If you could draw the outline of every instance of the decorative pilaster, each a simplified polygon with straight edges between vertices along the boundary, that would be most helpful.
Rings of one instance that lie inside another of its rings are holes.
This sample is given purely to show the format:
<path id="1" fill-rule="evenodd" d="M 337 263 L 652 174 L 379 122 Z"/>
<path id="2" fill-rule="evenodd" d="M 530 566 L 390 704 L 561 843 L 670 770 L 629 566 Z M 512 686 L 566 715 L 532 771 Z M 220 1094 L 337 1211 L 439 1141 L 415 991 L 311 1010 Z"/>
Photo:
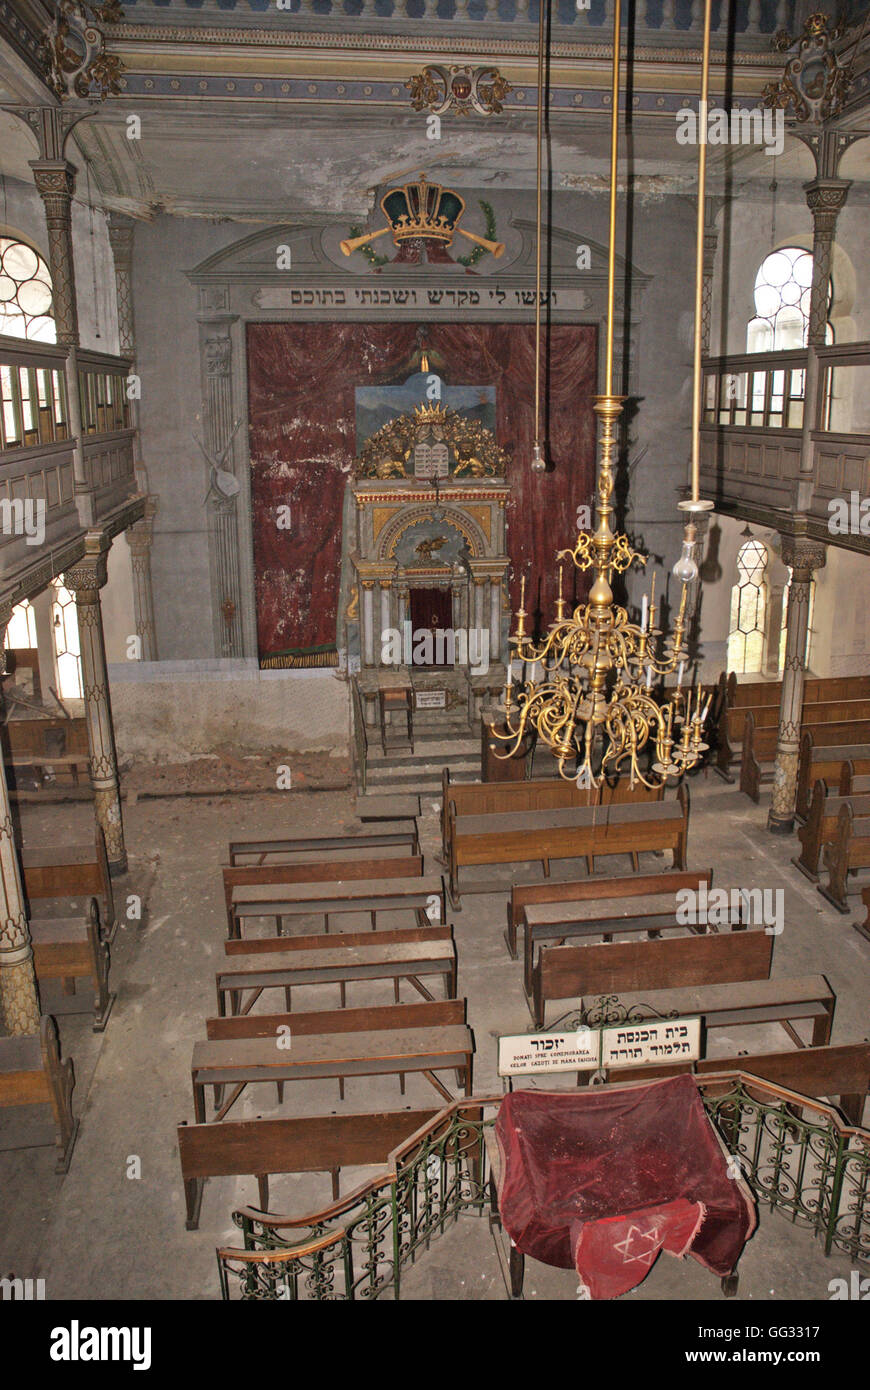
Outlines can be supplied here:
<path id="1" fill-rule="evenodd" d="M 9 1035 L 25 1035 L 38 1033 L 40 1013 L 31 942 L 24 906 L 24 898 L 14 837 L 4 760 L 0 755 L 0 1021 Z M 5 651 L 3 640 L 11 614 L 11 607 L 5 607 L 0 613 L 0 673 L 5 672 Z"/>
<path id="2" fill-rule="evenodd" d="M 813 276 L 810 298 L 808 341 L 810 347 L 825 346 L 831 266 L 832 247 L 839 214 L 846 201 L 851 181 L 837 178 L 817 178 L 805 186 L 806 200 L 813 218 Z"/>
<path id="3" fill-rule="evenodd" d="M 118 317 L 120 353 L 135 359 L 135 330 L 132 291 L 132 255 L 134 223 L 132 219 L 113 211 L 108 218 L 108 233 L 113 256 Z"/>
<path id="4" fill-rule="evenodd" d="M 80 641 L 80 652 L 90 759 L 90 774 L 94 792 L 96 817 L 105 837 L 110 872 L 114 876 L 126 872 L 127 864 L 121 811 L 116 751 L 110 702 L 100 599 L 100 590 L 107 581 L 107 557 L 111 542 L 102 533 L 94 532 L 86 535 L 84 556 L 70 569 L 65 570 L 65 585 L 75 595 Z"/>
<path id="5" fill-rule="evenodd" d="M 44 205 L 46 220 L 50 270 L 52 278 L 53 306 L 59 344 L 77 346 L 79 342 L 74 263 L 71 229 L 71 206 L 75 185 L 75 167 L 65 159 L 38 159 L 30 162 L 36 186 Z"/>
<path id="6" fill-rule="evenodd" d="M 375 665 L 373 651 L 373 623 L 374 603 L 373 598 L 374 580 L 362 580 L 361 585 L 363 592 L 362 614 L 363 618 L 363 640 L 362 644 L 364 665 L 369 666 Z M 377 656 L 380 658 L 380 648 Z"/>
<path id="7" fill-rule="evenodd" d="M 814 571 L 825 566 L 826 554 L 824 545 L 800 537 L 783 536 L 782 561 L 793 570 L 788 592 L 787 631 L 771 808 L 768 819 L 768 829 L 774 833 L 788 834 L 793 830 L 805 672 L 810 590 Z"/>
<path id="8" fill-rule="evenodd" d="M 141 658 L 145 661 L 158 661 L 154 615 L 151 569 L 151 555 L 153 540 L 153 522 L 158 503 L 156 496 L 149 495 L 146 500 L 144 517 L 124 533 L 131 552 L 131 560 L 135 630 L 141 641 Z"/>
<path id="9" fill-rule="evenodd" d="M 234 658 L 243 656 L 242 594 L 240 581 L 238 495 L 241 489 L 235 474 L 234 442 L 239 423 L 233 417 L 232 363 L 233 359 L 232 326 L 239 316 L 210 307 L 199 314 L 205 440 L 203 446 L 209 465 L 207 506 L 209 519 L 209 544 L 215 649 L 220 657 Z M 219 298 L 227 300 L 218 287 L 213 287 L 212 304 Z"/>

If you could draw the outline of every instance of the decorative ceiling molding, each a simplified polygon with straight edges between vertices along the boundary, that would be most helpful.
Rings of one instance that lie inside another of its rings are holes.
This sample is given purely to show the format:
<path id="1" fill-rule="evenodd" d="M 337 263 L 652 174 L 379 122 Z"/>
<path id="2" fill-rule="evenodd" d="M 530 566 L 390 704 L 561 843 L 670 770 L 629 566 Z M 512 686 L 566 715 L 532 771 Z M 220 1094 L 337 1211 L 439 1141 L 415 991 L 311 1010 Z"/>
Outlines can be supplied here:
<path id="1" fill-rule="evenodd" d="M 762 98 L 764 106 L 790 111 L 796 122 L 819 125 L 838 116 L 842 110 L 846 100 L 850 83 L 849 72 L 833 48 L 834 43 L 843 35 L 845 26 L 840 23 L 829 25 L 829 16 L 815 12 L 806 19 L 801 33 L 793 38 L 784 29 L 775 36 L 774 45 L 777 52 L 788 55 L 782 77 L 764 88 Z"/>

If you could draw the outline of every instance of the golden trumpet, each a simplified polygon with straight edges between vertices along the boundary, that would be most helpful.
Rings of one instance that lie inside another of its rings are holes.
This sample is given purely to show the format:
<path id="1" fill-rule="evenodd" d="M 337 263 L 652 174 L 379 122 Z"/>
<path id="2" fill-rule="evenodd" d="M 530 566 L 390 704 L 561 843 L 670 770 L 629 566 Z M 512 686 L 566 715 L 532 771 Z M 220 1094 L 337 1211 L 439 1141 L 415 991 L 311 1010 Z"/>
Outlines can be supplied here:
<path id="1" fill-rule="evenodd" d="M 350 239 L 341 240 L 340 246 L 343 253 L 348 257 L 356 250 L 390 231 L 391 227 L 389 225 L 374 232 Z M 469 240 L 491 252 L 496 260 L 504 253 L 504 243 L 488 240 L 461 228 L 456 228 L 455 231 Z M 419 234 L 425 237 L 425 232 Z"/>
<path id="2" fill-rule="evenodd" d="M 350 256 L 355 250 L 381 236 L 392 229 L 389 225 L 377 231 L 351 239 L 342 240 L 340 243 L 341 250 L 346 256 Z"/>

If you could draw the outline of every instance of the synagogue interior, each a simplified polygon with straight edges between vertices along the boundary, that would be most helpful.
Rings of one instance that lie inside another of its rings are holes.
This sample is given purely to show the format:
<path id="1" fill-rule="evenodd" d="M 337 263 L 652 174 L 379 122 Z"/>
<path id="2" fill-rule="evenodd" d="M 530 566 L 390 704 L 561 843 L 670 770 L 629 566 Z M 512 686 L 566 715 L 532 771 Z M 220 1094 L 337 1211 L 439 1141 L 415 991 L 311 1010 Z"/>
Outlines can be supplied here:
<path id="1" fill-rule="evenodd" d="M 870 1297 L 870 1247 L 870 6 L 859 0 L 819 9 L 802 0 L 4 0 L 0 14 L 0 1300 L 613 1302 L 727 1307 Z"/>

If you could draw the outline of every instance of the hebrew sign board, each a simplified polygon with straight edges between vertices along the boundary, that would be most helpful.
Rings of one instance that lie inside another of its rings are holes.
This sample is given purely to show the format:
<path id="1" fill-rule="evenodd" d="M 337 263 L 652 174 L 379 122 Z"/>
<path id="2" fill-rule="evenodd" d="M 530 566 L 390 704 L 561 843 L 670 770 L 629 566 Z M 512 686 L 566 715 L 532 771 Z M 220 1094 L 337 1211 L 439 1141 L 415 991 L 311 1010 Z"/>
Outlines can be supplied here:
<path id="1" fill-rule="evenodd" d="M 701 1018 L 686 1019 L 652 1020 L 599 1028 L 582 1028 L 568 1032 L 502 1036 L 499 1040 L 498 1071 L 502 1077 L 550 1072 L 575 1071 L 592 1071 L 673 1060 L 694 1061 L 701 1056 Z"/>

